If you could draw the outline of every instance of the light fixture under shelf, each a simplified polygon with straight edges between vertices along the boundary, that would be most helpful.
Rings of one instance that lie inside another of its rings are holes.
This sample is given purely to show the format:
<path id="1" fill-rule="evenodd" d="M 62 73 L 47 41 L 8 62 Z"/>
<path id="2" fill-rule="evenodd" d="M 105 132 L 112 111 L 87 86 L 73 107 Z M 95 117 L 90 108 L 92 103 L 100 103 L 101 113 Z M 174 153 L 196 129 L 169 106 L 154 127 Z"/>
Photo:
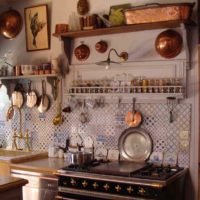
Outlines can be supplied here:
<path id="1" fill-rule="evenodd" d="M 111 64 L 120 64 L 120 62 L 116 62 L 112 60 L 111 61 L 110 55 L 111 57 L 111 52 L 114 51 L 117 56 L 123 61 L 126 61 L 128 58 L 128 53 L 126 52 L 121 52 L 120 54 L 115 50 L 117 49 L 111 48 L 109 51 L 107 59 L 103 61 L 97 62 L 96 63 L 96 64 L 101 66 L 105 66 L 106 69 L 109 69 Z"/>

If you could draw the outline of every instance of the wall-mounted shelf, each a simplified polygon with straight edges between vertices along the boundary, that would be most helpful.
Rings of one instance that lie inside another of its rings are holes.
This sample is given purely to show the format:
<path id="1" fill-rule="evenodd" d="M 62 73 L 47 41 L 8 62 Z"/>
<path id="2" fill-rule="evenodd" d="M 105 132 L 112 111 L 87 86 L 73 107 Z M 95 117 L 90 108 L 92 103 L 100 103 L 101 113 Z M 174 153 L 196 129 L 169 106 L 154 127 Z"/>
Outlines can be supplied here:
<path id="1" fill-rule="evenodd" d="M 131 25 L 121 26 L 106 28 L 101 28 L 89 30 L 77 31 L 64 33 L 58 34 L 54 33 L 53 36 L 57 37 L 66 38 L 74 38 L 85 37 L 101 35 L 109 34 L 113 34 L 122 33 L 139 31 L 156 29 L 169 28 L 173 28 L 180 27 L 181 24 L 192 24 L 192 22 L 181 20 L 173 20 L 175 21 L 158 22 L 142 24 Z"/>
<path id="2" fill-rule="evenodd" d="M 41 78 L 55 78 L 59 76 L 58 74 L 42 74 L 40 75 L 28 75 L 14 76 L 10 76 L 0 77 L 0 80 L 7 80 L 22 79 L 26 79 Z"/>
<path id="3" fill-rule="evenodd" d="M 0 77 L 0 80 L 3 85 L 7 88 L 7 93 L 10 98 L 11 96 L 11 86 L 10 88 L 11 80 L 13 84 L 13 82 L 17 82 L 18 80 L 29 79 L 46 79 L 49 84 L 50 84 L 52 89 L 53 89 L 54 85 L 54 80 L 59 78 L 61 76 L 58 74 L 43 74 L 39 75 L 28 75 L 14 76 L 10 76 Z"/>
<path id="4" fill-rule="evenodd" d="M 76 31 L 63 33 L 60 34 L 54 33 L 53 36 L 61 38 L 64 42 L 64 50 L 68 58 L 69 62 L 70 64 L 71 62 L 71 56 L 72 50 L 71 46 L 72 40 L 76 38 L 87 37 L 112 34 L 124 33 L 140 31 L 157 29 L 170 28 L 174 28 L 181 27 L 183 24 L 188 25 L 195 25 L 195 23 L 191 21 L 181 20 L 173 20 L 175 21 L 158 22 L 142 24 L 130 25 L 121 26 L 106 28 L 101 28 L 89 30 Z"/>
<path id="5" fill-rule="evenodd" d="M 132 98 L 133 96 L 140 99 L 141 100 L 155 99 L 156 100 L 164 100 L 168 97 L 176 97 L 176 99 L 183 99 L 184 97 L 184 87 L 182 86 L 174 86 L 170 85 L 172 86 L 142 86 L 122 87 L 114 87 L 116 88 L 110 87 L 69 87 L 67 90 L 67 95 L 70 96 L 82 96 L 84 97 L 97 96 L 112 97 L 117 96 L 115 97 L 122 96 L 122 95 L 128 99 Z"/>

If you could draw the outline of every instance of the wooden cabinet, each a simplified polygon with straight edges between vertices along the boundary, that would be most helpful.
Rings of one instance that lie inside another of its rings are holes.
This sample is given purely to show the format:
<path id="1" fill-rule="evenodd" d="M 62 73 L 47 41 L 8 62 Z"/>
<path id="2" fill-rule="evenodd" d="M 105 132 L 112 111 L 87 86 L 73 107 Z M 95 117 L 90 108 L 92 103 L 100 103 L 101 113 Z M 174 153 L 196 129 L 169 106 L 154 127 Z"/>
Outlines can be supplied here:
<path id="1" fill-rule="evenodd" d="M 9 176 L 10 174 L 10 164 L 7 162 L 1 162 L 0 160 L 0 176 Z"/>
<path id="2" fill-rule="evenodd" d="M 23 200 L 22 189 L 23 186 L 28 183 L 28 181 L 24 179 L 16 178 L 8 176 L 0 176 L 0 198 L 4 200 Z"/>

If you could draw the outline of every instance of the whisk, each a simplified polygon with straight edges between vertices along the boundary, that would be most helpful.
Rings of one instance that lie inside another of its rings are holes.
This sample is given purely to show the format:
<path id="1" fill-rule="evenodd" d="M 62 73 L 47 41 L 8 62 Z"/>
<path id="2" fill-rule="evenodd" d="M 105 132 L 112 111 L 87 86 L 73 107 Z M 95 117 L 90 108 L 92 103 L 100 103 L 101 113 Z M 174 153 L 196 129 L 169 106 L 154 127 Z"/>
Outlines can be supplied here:
<path id="1" fill-rule="evenodd" d="M 167 106 L 169 113 L 170 117 L 169 118 L 169 122 L 172 123 L 173 123 L 174 119 L 173 118 L 173 113 L 175 106 L 176 108 L 177 102 L 176 97 L 167 97 Z"/>

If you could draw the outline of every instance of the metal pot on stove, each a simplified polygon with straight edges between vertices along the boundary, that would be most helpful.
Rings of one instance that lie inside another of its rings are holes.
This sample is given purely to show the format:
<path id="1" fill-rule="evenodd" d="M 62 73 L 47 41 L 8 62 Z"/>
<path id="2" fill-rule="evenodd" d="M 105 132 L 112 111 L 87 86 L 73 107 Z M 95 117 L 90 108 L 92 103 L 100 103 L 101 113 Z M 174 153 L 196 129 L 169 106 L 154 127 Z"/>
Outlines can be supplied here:
<path id="1" fill-rule="evenodd" d="M 75 152 L 68 152 L 67 155 L 67 160 L 69 165 L 72 165 L 81 166 L 89 164 L 93 160 L 93 156 L 92 152 L 88 152 L 79 151 Z"/>

